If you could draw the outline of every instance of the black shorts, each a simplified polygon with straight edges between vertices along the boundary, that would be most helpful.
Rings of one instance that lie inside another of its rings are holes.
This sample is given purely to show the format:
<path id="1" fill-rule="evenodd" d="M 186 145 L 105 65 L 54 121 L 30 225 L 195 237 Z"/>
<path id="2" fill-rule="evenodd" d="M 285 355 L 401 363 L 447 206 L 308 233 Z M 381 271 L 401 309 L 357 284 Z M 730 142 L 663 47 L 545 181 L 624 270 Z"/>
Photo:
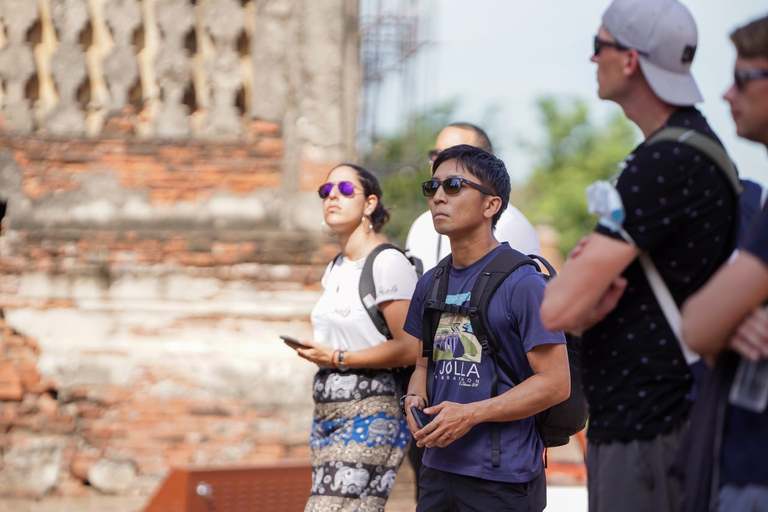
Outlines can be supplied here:
<path id="1" fill-rule="evenodd" d="M 416 512 L 427 512 L 540 512 L 546 507 L 546 478 L 543 469 L 539 475 L 529 482 L 521 483 L 498 482 L 431 469 L 422 464 L 419 482 L 419 497 Z"/>

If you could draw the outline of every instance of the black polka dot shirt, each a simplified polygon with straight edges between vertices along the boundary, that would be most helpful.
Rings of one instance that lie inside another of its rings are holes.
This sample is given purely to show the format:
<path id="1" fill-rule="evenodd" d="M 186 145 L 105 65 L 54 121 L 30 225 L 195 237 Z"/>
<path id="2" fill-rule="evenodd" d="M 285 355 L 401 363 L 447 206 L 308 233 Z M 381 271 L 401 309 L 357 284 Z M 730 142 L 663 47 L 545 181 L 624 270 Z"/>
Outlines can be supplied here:
<path id="1" fill-rule="evenodd" d="M 596 442 L 626 441 L 651 437 L 672 430 L 686 419 L 690 404 L 692 377 L 676 340 L 663 315 L 639 263 L 636 259 L 622 274 L 628 281 L 627 290 L 614 311 L 584 335 L 583 358 L 583 382 L 590 405 L 589 439 Z M 735 198 L 723 174 L 710 159 L 695 149 L 675 141 L 665 141 L 646 147 L 642 143 L 627 159 L 617 184 L 626 212 L 625 229 L 641 250 L 648 251 L 679 306 L 704 283 L 733 251 Z M 667 126 L 689 127 L 718 140 L 700 113 L 693 107 L 678 109 L 667 122 Z M 621 236 L 599 225 L 596 232 L 621 240 Z"/>

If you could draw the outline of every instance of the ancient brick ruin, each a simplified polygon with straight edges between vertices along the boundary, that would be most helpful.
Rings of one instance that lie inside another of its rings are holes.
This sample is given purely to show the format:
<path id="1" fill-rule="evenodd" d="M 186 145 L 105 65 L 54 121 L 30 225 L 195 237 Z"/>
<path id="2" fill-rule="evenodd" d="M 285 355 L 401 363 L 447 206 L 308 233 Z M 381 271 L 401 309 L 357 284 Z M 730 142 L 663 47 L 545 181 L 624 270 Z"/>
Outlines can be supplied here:
<path id="1" fill-rule="evenodd" d="M 309 313 L 318 296 L 318 280 L 335 249 L 319 230 L 320 204 L 314 191 L 332 165 L 353 158 L 359 75 L 356 2 L 339 0 L 0 0 L 0 97 L 0 199 L 8 202 L 0 244 L 0 469 L 0 496 L 77 495 L 94 489 L 111 493 L 149 493 L 172 464 L 228 464 L 306 455 L 311 409 L 310 387 L 313 368 L 280 343 L 278 335 L 310 336 Z"/>

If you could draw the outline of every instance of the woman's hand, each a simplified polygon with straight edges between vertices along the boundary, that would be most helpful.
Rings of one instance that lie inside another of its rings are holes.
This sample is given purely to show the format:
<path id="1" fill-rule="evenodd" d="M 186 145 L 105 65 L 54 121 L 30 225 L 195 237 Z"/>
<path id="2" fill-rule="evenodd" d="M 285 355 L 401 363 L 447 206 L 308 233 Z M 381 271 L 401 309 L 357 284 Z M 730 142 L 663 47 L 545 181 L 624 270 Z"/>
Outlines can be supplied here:
<path id="1" fill-rule="evenodd" d="M 303 344 L 308 346 L 310 348 L 298 348 L 294 349 L 300 357 L 316 364 L 322 368 L 331 368 L 335 367 L 333 358 L 336 351 L 330 346 L 325 344 L 312 341 L 300 340 Z"/>

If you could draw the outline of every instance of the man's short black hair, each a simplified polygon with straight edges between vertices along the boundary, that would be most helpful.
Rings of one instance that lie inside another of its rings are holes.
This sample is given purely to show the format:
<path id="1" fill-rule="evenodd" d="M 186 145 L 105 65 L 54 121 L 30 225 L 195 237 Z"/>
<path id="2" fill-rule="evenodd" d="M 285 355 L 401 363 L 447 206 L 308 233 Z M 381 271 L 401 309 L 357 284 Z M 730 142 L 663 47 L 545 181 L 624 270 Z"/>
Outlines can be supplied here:
<path id="1" fill-rule="evenodd" d="M 455 159 L 465 170 L 480 180 L 481 184 L 493 191 L 502 200 L 502 204 L 498 212 L 494 215 L 492 225 L 495 227 L 501 215 L 507 208 L 511 190 L 511 181 L 504 163 L 499 158 L 479 147 L 467 145 L 458 145 L 446 149 L 439 154 L 432 167 L 432 175 L 441 164 L 447 161 Z"/>
<path id="2" fill-rule="evenodd" d="M 473 145 L 481 148 L 487 152 L 493 155 L 493 146 L 488 136 L 485 131 L 476 125 L 466 122 L 455 122 L 448 125 L 448 127 L 453 127 L 473 132 L 477 142 Z"/>

